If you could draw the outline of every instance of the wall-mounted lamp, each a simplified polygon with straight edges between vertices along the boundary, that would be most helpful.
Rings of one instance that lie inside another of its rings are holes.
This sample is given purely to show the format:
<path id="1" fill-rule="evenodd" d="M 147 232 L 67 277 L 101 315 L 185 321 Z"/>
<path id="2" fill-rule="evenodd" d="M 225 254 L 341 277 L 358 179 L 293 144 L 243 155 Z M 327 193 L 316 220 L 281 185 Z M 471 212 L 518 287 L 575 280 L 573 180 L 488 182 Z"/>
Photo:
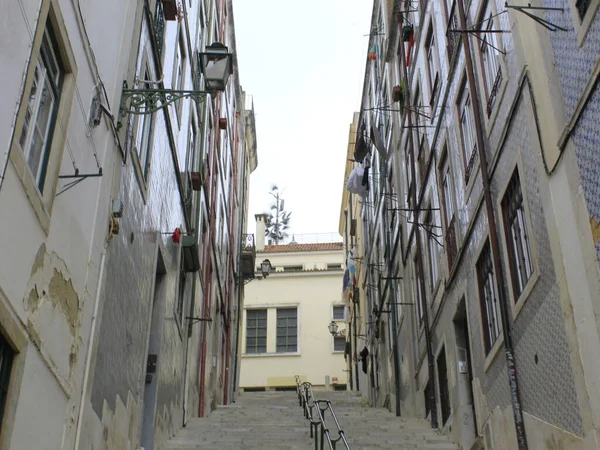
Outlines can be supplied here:
<path id="1" fill-rule="evenodd" d="M 142 88 L 128 88 L 126 81 L 123 86 L 120 111 L 120 119 L 128 114 L 140 115 L 151 114 L 183 98 L 191 98 L 197 103 L 203 102 L 207 95 L 225 90 L 229 77 L 232 73 L 233 63 L 233 55 L 229 52 L 227 47 L 221 43 L 215 42 L 205 48 L 204 52 L 198 53 L 198 66 L 196 76 L 196 84 L 193 90 L 161 89 L 151 88 L 147 85 L 157 83 L 145 81 Z M 199 82 L 202 75 L 204 79 L 204 89 L 200 89 Z"/>
<path id="2" fill-rule="evenodd" d="M 269 275 L 272 268 L 271 264 L 269 259 L 265 259 L 261 264 L 261 268 L 262 276 L 265 278 Z"/>
<path id="3" fill-rule="evenodd" d="M 330 333 L 333 337 L 345 337 L 346 333 L 345 329 L 338 332 L 339 327 L 335 321 L 330 321 L 332 322 L 328 325 L 328 329 Z"/>

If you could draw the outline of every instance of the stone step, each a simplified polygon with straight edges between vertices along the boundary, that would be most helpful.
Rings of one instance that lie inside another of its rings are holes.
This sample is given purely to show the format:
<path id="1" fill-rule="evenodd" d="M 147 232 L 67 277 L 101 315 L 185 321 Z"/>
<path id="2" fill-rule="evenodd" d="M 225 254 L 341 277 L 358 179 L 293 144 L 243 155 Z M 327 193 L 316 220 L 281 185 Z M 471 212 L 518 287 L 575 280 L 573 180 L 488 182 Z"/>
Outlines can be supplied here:
<path id="1" fill-rule="evenodd" d="M 259 393 L 242 393 L 234 404 L 218 407 L 209 417 L 191 420 L 186 428 L 181 430 L 162 450 L 194 450 L 198 449 L 243 450 L 305 450 L 314 449 L 314 440 L 310 438 L 310 428 L 294 392 L 263 392 Z M 405 417 L 396 417 L 385 409 L 365 407 L 360 397 L 350 395 L 345 392 L 315 392 L 315 398 L 331 400 L 338 419 L 352 450 L 368 449 L 373 450 L 454 450 L 458 448 L 444 436 L 433 430 L 425 420 Z M 328 410 L 325 414 L 326 423 L 331 429 L 331 435 L 334 439 L 338 437 L 337 428 L 333 429 L 331 415 Z M 338 444 L 337 449 L 343 449 L 342 445 Z"/>

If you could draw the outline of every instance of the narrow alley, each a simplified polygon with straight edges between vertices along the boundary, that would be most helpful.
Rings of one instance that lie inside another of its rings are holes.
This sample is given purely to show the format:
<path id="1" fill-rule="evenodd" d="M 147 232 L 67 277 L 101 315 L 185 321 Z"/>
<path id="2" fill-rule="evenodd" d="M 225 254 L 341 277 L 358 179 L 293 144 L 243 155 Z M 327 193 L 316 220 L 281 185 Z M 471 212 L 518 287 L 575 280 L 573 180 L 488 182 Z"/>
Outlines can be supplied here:
<path id="1" fill-rule="evenodd" d="M 205 419 L 194 419 L 172 439 L 168 443 L 164 450 L 244 450 L 249 449 L 276 450 L 288 450 L 315 449 L 315 440 L 310 437 L 310 425 L 304 415 L 295 392 L 248 392 L 240 395 L 238 402 L 225 406 L 220 406 Z M 426 420 L 396 417 L 385 408 L 369 408 L 361 397 L 345 392 L 317 392 L 314 396 L 321 400 L 329 400 L 333 406 L 336 416 L 352 450 L 392 449 L 397 450 L 454 450 L 458 448 L 447 437 L 432 429 Z M 339 434 L 331 416 L 326 413 L 325 422 L 330 429 L 332 440 L 338 439 Z M 346 448 L 340 440 L 334 448 L 341 449 Z M 330 449 L 326 439 L 323 448 Z"/>

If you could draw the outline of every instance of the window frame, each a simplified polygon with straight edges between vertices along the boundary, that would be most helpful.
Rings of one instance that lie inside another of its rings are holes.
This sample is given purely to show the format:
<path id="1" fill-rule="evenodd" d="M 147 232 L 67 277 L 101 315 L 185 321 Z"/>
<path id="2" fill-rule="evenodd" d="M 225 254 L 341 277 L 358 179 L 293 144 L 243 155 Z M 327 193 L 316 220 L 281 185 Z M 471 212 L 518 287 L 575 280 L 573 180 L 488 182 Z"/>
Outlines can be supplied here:
<path id="1" fill-rule="evenodd" d="M 600 0 L 591 0 L 583 18 L 579 13 L 576 0 L 569 0 L 568 4 L 570 9 L 573 23 L 578 45 L 581 47 L 584 43 L 588 32 L 594 22 L 600 4 Z"/>
<path id="2" fill-rule="evenodd" d="M 440 277 L 438 259 L 439 254 L 438 249 L 439 245 L 432 234 L 435 233 L 436 225 L 435 215 L 430 209 L 425 218 L 425 227 L 429 227 L 431 229 L 426 232 L 426 245 L 428 261 L 430 287 L 430 291 L 433 297 Z"/>
<path id="3" fill-rule="evenodd" d="M 520 312 L 535 286 L 539 277 L 540 272 L 538 266 L 536 241 L 534 236 L 529 204 L 527 200 L 527 193 L 521 176 L 524 172 L 521 160 L 519 158 L 511 171 L 512 175 L 499 195 L 497 202 L 497 207 L 501 214 L 502 225 L 503 231 L 499 234 L 506 251 L 502 253 L 510 279 L 507 282 L 508 288 L 508 292 L 512 299 L 509 303 L 512 311 L 512 320 L 516 321 Z M 510 246 L 511 239 L 507 232 L 506 215 L 504 209 L 504 200 L 507 194 L 516 171 L 518 172 L 519 180 L 519 187 L 521 191 L 523 217 L 528 237 L 531 273 L 523 289 L 518 293 L 513 284 L 512 261 Z"/>
<path id="4" fill-rule="evenodd" d="M 346 316 L 345 307 L 344 305 L 339 304 L 335 304 L 333 305 L 332 306 L 332 320 L 336 321 L 345 321 Z M 342 317 L 336 317 L 336 309 L 340 309 L 338 308 L 342 308 Z"/>
<path id="5" fill-rule="evenodd" d="M 480 315 L 482 327 L 483 347 L 484 353 L 487 357 L 494 353 L 493 350 L 502 337 L 502 327 L 499 309 L 499 302 L 498 287 L 496 275 L 489 238 L 486 238 L 476 262 L 475 269 L 478 288 L 478 296 Z M 490 305 L 488 294 L 493 294 L 492 304 Z M 493 313 L 491 318 L 489 312 Z M 489 321 L 492 319 L 493 323 Z"/>
<path id="6" fill-rule="evenodd" d="M 440 407 L 439 409 L 441 417 L 441 426 L 444 427 L 448 421 L 452 414 L 452 404 L 449 387 L 448 370 L 448 358 L 447 358 L 445 345 L 442 346 L 436 358 L 436 362 Z M 443 364 L 439 364 L 442 362 L 443 360 Z"/>
<path id="7" fill-rule="evenodd" d="M 437 39 L 435 33 L 435 28 L 433 20 L 430 20 L 428 31 L 425 42 L 425 58 L 427 69 L 427 75 L 430 94 L 429 106 L 433 109 L 437 100 L 437 95 L 440 90 L 441 78 L 441 66 L 439 56 L 439 52 L 437 49 Z"/>
<path id="8" fill-rule="evenodd" d="M 57 0 L 43 0 L 40 7 L 36 27 L 27 61 L 27 65 L 24 69 L 26 74 L 19 95 L 19 106 L 13 122 L 13 130 L 10 143 L 10 160 L 22 185 L 30 203 L 45 234 L 49 233 L 50 221 L 59 179 L 59 173 L 63 158 L 64 147 L 69 144 L 67 136 L 69 127 L 70 115 L 74 97 L 77 75 L 77 67 L 74 55 Z M 27 109 L 29 104 L 27 100 L 31 92 L 35 73 L 41 55 L 40 50 L 49 23 L 57 46 L 55 50 L 63 70 L 63 76 L 56 108 L 53 134 L 46 144 L 46 162 L 41 190 L 37 178 L 29 167 L 26 155 L 19 143 L 21 137 Z"/>
<path id="9" fill-rule="evenodd" d="M 337 353 L 335 354 L 344 353 L 347 340 L 346 342 L 346 337 L 344 336 L 332 336 L 332 353 Z M 343 342 L 343 344 L 341 350 L 336 349 L 336 342 Z"/>
<path id="10" fill-rule="evenodd" d="M 266 354 L 268 350 L 268 308 L 246 308 L 245 327 L 245 345 L 244 349 L 245 355 L 259 355 Z M 256 327 L 252 327 L 256 330 L 256 336 L 249 336 L 248 328 L 251 313 L 264 313 L 264 327 L 259 325 L 262 317 L 252 318 L 256 323 Z M 250 339 L 251 337 L 254 341 L 253 349 L 258 350 L 263 348 L 263 346 L 258 344 L 259 339 L 264 338 L 264 347 L 264 351 L 248 351 Z M 264 335 L 262 334 L 261 330 L 264 330 Z"/>
<path id="11" fill-rule="evenodd" d="M 473 131 L 475 129 L 473 105 L 473 99 L 465 76 L 460 89 L 457 102 L 457 108 L 459 131 L 461 139 L 463 164 L 464 170 L 464 179 L 465 185 L 468 185 L 474 171 L 475 165 L 475 160 L 477 156 L 477 138 Z M 471 147 L 470 151 L 467 149 Z"/>
<path id="12" fill-rule="evenodd" d="M 299 330 L 298 321 L 298 309 L 296 306 L 287 307 L 276 307 L 276 315 L 275 352 L 278 354 L 294 353 L 298 353 L 298 328 Z M 280 319 L 290 319 L 290 317 L 280 317 L 279 315 L 280 311 L 295 311 L 295 335 L 289 335 L 288 331 L 290 327 L 286 322 L 286 326 L 280 326 Z M 281 337 L 285 337 L 286 340 L 286 344 L 279 344 L 279 338 Z M 279 336 L 279 330 L 285 328 L 286 332 L 285 336 Z M 295 343 L 291 344 L 287 341 L 291 338 L 295 338 Z M 284 350 L 280 350 L 280 346 L 287 348 Z M 288 350 L 288 347 L 293 347 L 293 350 Z"/>
<path id="13" fill-rule="evenodd" d="M 477 43 L 479 51 L 478 57 L 480 66 L 482 87 L 485 94 L 485 102 L 486 120 L 490 120 L 499 102 L 497 101 L 504 81 L 502 50 L 502 44 L 497 33 L 489 32 L 495 30 L 499 30 L 497 17 L 493 6 L 493 2 L 489 1 L 483 6 L 479 21 L 485 31 L 478 33 L 478 38 Z"/>

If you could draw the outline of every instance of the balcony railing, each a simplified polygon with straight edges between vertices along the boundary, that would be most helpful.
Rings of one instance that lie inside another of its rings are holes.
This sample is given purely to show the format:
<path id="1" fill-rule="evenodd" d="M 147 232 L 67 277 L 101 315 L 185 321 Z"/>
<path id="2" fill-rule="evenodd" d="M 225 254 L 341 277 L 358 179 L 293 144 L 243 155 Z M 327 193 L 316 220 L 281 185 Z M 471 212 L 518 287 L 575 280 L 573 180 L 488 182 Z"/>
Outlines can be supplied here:
<path id="1" fill-rule="evenodd" d="M 465 184 L 468 184 L 474 167 L 478 157 L 477 149 L 477 145 L 475 145 L 470 156 L 465 172 Z"/>
<path id="2" fill-rule="evenodd" d="M 255 245 L 254 234 L 245 234 L 242 236 L 241 249 L 241 257 L 240 278 L 247 280 L 255 278 L 255 272 L 256 250 Z"/>
<path id="3" fill-rule="evenodd" d="M 487 102 L 487 106 L 486 110 L 488 118 L 490 117 L 493 109 L 494 103 L 498 93 L 498 91 L 503 79 L 501 67 L 499 66 L 498 71 Z"/>
<path id="4" fill-rule="evenodd" d="M 448 264 L 449 272 L 451 272 L 455 262 L 457 254 L 458 248 L 457 244 L 456 227 L 456 221 L 454 216 L 453 216 L 446 230 L 445 243 L 446 252 L 448 260 Z"/>

